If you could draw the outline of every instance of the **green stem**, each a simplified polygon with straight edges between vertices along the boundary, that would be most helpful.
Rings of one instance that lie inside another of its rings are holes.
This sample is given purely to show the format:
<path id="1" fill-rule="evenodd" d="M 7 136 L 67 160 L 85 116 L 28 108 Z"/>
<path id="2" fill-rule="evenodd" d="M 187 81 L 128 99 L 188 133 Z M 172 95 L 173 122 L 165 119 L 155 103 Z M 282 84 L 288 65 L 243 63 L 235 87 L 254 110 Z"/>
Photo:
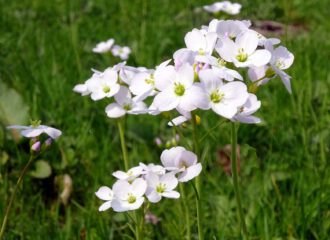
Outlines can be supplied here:
<path id="1" fill-rule="evenodd" d="M 123 120 L 121 119 L 120 119 L 118 121 L 118 127 L 120 138 L 122 153 L 123 158 L 124 162 L 125 171 L 128 171 L 129 167 L 129 162 L 128 157 L 126 144 L 125 139 L 124 128 L 123 124 Z"/>
<path id="2" fill-rule="evenodd" d="M 203 237 L 202 224 L 202 219 L 201 212 L 202 214 L 201 207 L 201 193 L 200 195 L 201 189 L 201 181 L 200 176 L 198 176 L 195 178 L 195 182 L 197 193 L 195 194 L 196 196 L 196 200 L 197 216 L 198 234 L 198 238 L 199 240 L 203 240 L 204 239 Z M 193 128 L 193 137 L 194 151 L 197 156 L 198 158 L 199 156 L 199 145 L 197 135 L 197 128 L 196 115 L 193 113 L 191 113 L 191 116 Z"/>
<path id="3" fill-rule="evenodd" d="M 234 122 L 232 122 L 231 125 L 231 161 L 232 173 L 234 189 L 237 204 L 238 212 L 239 217 L 240 227 L 243 232 L 245 239 L 248 240 L 248 234 L 243 212 L 241 202 L 241 198 L 239 188 L 238 176 L 237 165 L 237 134 L 236 127 Z"/>
<path id="4" fill-rule="evenodd" d="M 31 155 L 28 162 L 23 169 L 20 174 L 13 192 L 10 199 L 6 210 L 1 228 L 0 236 L 0 240 L 4 238 L 3 237 L 5 229 L 8 219 L 10 210 L 12 206 L 15 196 L 22 181 L 29 167 L 33 161 L 35 157 L 32 153 Z"/>
<path id="5" fill-rule="evenodd" d="M 184 185 L 182 184 L 180 184 L 180 190 L 182 197 L 183 201 L 183 205 L 185 214 L 186 233 L 186 239 L 189 240 L 191 239 L 190 222 L 190 216 L 188 206 L 189 206 L 187 197 L 185 192 Z"/>
<path id="6" fill-rule="evenodd" d="M 143 239 L 142 235 L 143 221 L 142 219 L 139 219 L 139 210 L 135 210 L 134 212 L 135 216 L 135 220 L 136 224 L 135 229 L 135 234 L 136 240 L 141 240 Z"/>

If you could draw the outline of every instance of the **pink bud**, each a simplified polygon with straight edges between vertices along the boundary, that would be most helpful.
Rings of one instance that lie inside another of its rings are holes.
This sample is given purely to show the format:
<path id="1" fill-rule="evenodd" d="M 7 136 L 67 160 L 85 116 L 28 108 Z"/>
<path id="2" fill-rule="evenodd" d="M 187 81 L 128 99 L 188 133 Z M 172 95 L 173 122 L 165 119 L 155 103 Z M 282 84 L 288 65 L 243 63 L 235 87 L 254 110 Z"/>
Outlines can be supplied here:
<path id="1" fill-rule="evenodd" d="M 52 143 L 52 138 L 48 138 L 45 142 L 45 144 L 48 148 Z"/>
<path id="2" fill-rule="evenodd" d="M 155 137 L 155 141 L 154 139 L 156 145 L 158 146 L 162 145 L 162 141 L 158 136 L 156 139 Z"/>
<path id="3" fill-rule="evenodd" d="M 31 147 L 31 150 L 35 152 L 41 151 L 40 150 L 41 145 L 40 141 L 35 142 Z"/>

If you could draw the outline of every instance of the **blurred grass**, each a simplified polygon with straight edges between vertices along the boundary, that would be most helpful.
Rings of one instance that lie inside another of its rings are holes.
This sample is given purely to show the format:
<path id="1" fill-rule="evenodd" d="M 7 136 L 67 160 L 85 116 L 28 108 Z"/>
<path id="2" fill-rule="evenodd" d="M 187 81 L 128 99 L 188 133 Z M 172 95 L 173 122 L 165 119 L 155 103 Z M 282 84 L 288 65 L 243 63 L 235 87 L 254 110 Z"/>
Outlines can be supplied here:
<path id="1" fill-rule="evenodd" d="M 127 239 L 130 234 L 125 216 L 111 212 L 98 213 L 97 209 L 100 203 L 93 194 L 100 185 L 111 185 L 114 181 L 111 172 L 122 167 L 119 140 L 115 121 L 106 118 L 104 111 L 105 102 L 93 102 L 72 92 L 74 85 L 87 79 L 91 74 L 90 68 L 103 69 L 117 62 L 112 59 L 91 53 L 91 48 L 100 41 L 113 37 L 119 44 L 132 46 L 134 56 L 128 61 L 130 65 L 152 67 L 171 57 L 174 51 L 184 45 L 183 38 L 186 32 L 210 21 L 210 16 L 194 9 L 212 1 L 151 1 L 144 0 L 96 1 L 34 0 L 8 1 L 0 0 L 0 81 L 19 92 L 30 109 L 30 118 L 41 119 L 46 124 L 55 126 L 63 130 L 63 136 L 52 150 L 42 158 L 50 162 L 53 168 L 53 176 L 42 180 L 27 177 L 12 210 L 7 231 L 6 239 Z M 249 231 L 253 239 L 328 239 L 330 232 L 330 180 L 329 176 L 330 116 L 330 92 L 329 55 L 330 43 L 328 13 L 329 1 L 285 1 L 245 0 L 239 19 L 272 20 L 301 27 L 299 32 L 290 32 L 280 37 L 288 48 L 295 56 L 295 63 L 288 73 L 292 76 L 293 94 L 288 94 L 279 79 L 272 81 L 260 91 L 259 97 L 262 101 L 262 108 L 258 114 L 265 121 L 261 126 L 240 125 L 239 142 L 241 146 L 243 201 Z M 205 164 L 202 174 L 203 186 L 202 190 L 205 234 L 207 239 L 239 239 L 233 191 L 231 181 L 217 161 L 217 150 L 229 142 L 229 129 L 224 124 L 203 141 Z M 129 116 L 127 123 L 130 160 L 136 164 L 141 161 L 158 163 L 161 150 L 154 145 L 153 140 L 156 136 L 173 137 L 173 130 L 166 127 L 166 120 L 150 116 Z M 24 141 L 19 142 L 17 148 L 8 131 L 1 129 L 0 155 L 9 154 L 9 160 L 0 167 L 0 219 L 4 211 L 5 204 L 28 154 L 28 143 Z M 156 227 L 150 224 L 146 228 L 151 239 L 183 239 L 184 222 L 182 201 L 165 200 L 152 206 L 151 211 L 162 219 Z M 65 207 L 59 203 L 54 181 L 54 176 L 69 173 L 73 180 L 73 191 L 69 205 Z M 203 125 L 200 131 L 200 136 L 219 122 L 219 118 L 213 114 L 200 112 Z M 190 145 L 190 126 L 182 130 L 187 139 L 181 140 L 181 144 Z M 194 213 L 193 190 L 187 185 L 190 191 L 188 208 Z M 192 232 L 196 234 L 196 222 L 192 219 Z"/>

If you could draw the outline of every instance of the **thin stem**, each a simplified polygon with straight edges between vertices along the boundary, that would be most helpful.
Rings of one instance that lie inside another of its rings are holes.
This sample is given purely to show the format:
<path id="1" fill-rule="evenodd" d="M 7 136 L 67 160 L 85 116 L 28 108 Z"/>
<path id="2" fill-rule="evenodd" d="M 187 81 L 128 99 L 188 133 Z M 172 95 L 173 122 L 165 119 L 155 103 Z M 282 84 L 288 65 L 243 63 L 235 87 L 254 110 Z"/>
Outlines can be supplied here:
<path id="1" fill-rule="evenodd" d="M 203 240 L 203 234 L 202 227 L 201 222 L 202 224 L 201 207 L 201 193 L 200 195 L 201 189 L 201 181 L 200 176 L 197 176 L 195 179 L 196 191 L 197 189 L 195 196 L 196 194 L 196 200 L 197 216 L 198 234 L 198 238 L 199 240 Z M 197 135 L 197 128 L 196 115 L 193 113 L 191 113 L 191 116 L 193 128 L 193 137 L 194 151 L 197 156 L 198 158 L 199 156 L 199 145 Z"/>
<path id="2" fill-rule="evenodd" d="M 124 162 L 125 171 L 128 171 L 129 167 L 129 162 L 128 157 L 126 144 L 125 139 L 124 128 L 122 119 L 119 119 L 118 122 L 118 127 L 120 138 L 122 153 L 123 158 Z"/>
<path id="3" fill-rule="evenodd" d="M 180 190 L 182 197 L 183 201 L 183 205 L 185 214 L 186 233 L 186 239 L 189 240 L 191 239 L 190 222 L 190 216 L 188 206 L 189 206 L 187 197 L 185 192 L 184 185 L 182 184 L 180 184 Z"/>
<path id="4" fill-rule="evenodd" d="M 22 181 L 24 176 L 26 173 L 29 167 L 35 158 L 35 155 L 31 154 L 28 162 L 23 169 L 20 174 L 13 192 L 10 199 L 6 210 L 1 228 L 0 236 L 0 240 L 3 238 L 4 233 L 5 229 L 8 219 L 10 210 L 12 206 L 15 196 Z"/>
<path id="5" fill-rule="evenodd" d="M 241 202 L 241 198 L 239 188 L 238 176 L 237 165 L 237 134 L 236 127 L 234 122 L 232 122 L 231 125 L 231 161 L 232 173 L 234 189 L 237 204 L 238 212 L 239 217 L 240 227 L 243 232 L 245 239 L 248 240 L 248 234 L 243 212 Z"/>
<path id="6" fill-rule="evenodd" d="M 142 240 L 143 238 L 142 233 L 143 223 L 143 219 L 139 219 L 139 210 L 135 210 L 134 212 L 136 225 L 135 226 L 135 236 L 136 240 Z"/>

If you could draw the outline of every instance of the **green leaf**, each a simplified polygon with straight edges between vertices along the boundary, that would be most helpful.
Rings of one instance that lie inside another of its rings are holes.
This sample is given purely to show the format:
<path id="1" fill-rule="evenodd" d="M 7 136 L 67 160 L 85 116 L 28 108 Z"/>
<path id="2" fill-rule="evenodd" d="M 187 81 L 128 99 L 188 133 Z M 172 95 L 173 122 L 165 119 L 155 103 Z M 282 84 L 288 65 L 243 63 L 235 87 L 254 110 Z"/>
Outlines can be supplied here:
<path id="1" fill-rule="evenodd" d="M 43 160 L 39 160 L 35 162 L 35 169 L 31 171 L 30 170 L 30 175 L 36 178 L 42 179 L 46 178 L 50 176 L 52 172 L 51 167 L 48 162 L 47 162 Z"/>

